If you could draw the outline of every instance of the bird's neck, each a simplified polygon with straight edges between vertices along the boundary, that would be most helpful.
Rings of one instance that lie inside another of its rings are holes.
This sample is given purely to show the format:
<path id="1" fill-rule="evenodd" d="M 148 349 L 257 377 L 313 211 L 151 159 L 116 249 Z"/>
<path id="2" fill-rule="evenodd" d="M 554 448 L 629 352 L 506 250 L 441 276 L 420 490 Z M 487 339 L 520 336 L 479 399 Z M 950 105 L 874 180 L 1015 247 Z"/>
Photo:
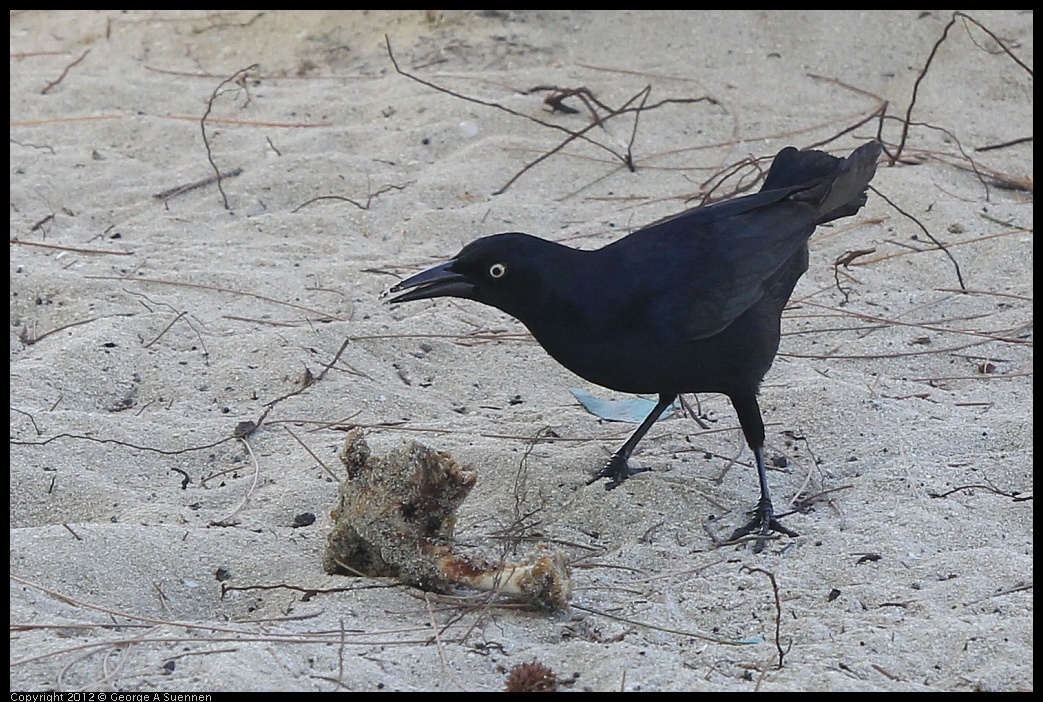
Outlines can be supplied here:
<path id="1" fill-rule="evenodd" d="M 597 316 L 603 302 L 612 298 L 615 278 L 609 269 L 598 262 L 599 251 L 589 251 L 566 249 L 567 253 L 555 257 L 553 264 L 547 267 L 538 292 L 525 299 L 520 308 L 509 312 L 525 325 L 541 343 L 553 338 L 558 339 L 569 335 L 569 329 L 577 330 L 598 325 Z"/>

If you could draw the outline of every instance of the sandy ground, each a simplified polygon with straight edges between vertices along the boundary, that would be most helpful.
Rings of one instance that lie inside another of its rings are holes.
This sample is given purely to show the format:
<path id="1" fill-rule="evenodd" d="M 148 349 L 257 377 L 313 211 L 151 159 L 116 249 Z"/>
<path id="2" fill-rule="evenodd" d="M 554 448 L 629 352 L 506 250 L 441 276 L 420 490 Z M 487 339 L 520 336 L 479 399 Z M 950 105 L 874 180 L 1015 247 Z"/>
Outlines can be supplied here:
<path id="1" fill-rule="evenodd" d="M 508 316 L 476 304 L 440 300 L 389 308 L 379 295 L 396 280 L 484 235 L 516 229 L 591 249 L 690 205 L 741 160 L 828 141 L 890 102 L 883 140 L 897 146 L 913 86 L 952 12 L 433 12 L 13 13 L 11 17 L 10 393 L 11 413 L 11 689 L 16 690 L 501 690 L 510 667 L 538 659 L 574 690 L 1019 690 L 1032 688 L 1032 144 L 975 149 L 1031 136 L 1033 80 L 980 29 L 956 23 L 921 84 L 902 166 L 881 166 L 874 186 L 948 246 L 970 294 L 959 294 L 955 264 L 910 220 L 875 194 L 859 216 L 820 230 L 785 321 L 782 349 L 762 392 L 776 505 L 827 493 L 785 522 L 801 533 L 754 555 L 748 547 L 715 548 L 711 535 L 729 534 L 757 498 L 754 476 L 734 415 L 724 397 L 699 396 L 710 433 L 678 414 L 655 425 L 635 460 L 655 468 L 609 493 L 584 481 L 633 426 L 599 421 L 573 400 L 571 386 L 614 398 L 558 366 Z M 378 454 L 414 438 L 475 466 L 478 484 L 459 514 L 458 538 L 471 551 L 496 556 L 506 532 L 557 545 L 572 561 L 573 607 L 558 615 L 427 595 L 389 581 L 328 576 L 320 566 L 337 484 L 345 429 L 358 424 Z M 587 133 L 601 146 L 573 143 L 493 193 L 566 136 L 525 116 L 576 131 L 590 125 L 590 112 L 550 113 L 538 86 L 583 87 L 614 108 L 651 86 L 646 108 L 668 98 L 713 98 L 667 105 L 611 120 Z M 1033 63 L 1033 14 L 1021 10 L 974 13 L 1029 68 Z M 508 107 L 523 117 L 440 92 L 395 73 L 384 46 L 386 33 L 404 70 L 459 93 Z M 214 93 L 206 131 L 213 161 L 223 171 L 227 208 L 214 184 L 173 192 L 212 174 L 199 123 Z M 872 119 L 825 147 L 842 154 L 878 133 Z M 262 426 L 242 442 L 232 433 L 267 410 Z M 834 262 L 848 252 L 868 251 L 835 274 Z M 633 134 L 634 173 L 619 162 Z M 735 176 L 719 186 L 721 195 L 743 185 Z"/>

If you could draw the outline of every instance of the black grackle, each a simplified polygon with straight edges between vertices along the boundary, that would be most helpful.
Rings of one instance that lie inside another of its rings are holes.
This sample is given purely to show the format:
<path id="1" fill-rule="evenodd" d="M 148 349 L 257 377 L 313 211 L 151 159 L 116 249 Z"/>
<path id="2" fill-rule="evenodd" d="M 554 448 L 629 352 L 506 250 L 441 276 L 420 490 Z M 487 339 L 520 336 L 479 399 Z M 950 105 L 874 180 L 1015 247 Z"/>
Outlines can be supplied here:
<path id="1" fill-rule="evenodd" d="M 874 176 L 881 145 L 870 141 L 843 159 L 815 150 L 782 149 L 776 156 L 759 192 L 687 211 L 637 231 L 598 250 L 583 251 L 521 233 L 505 233 L 481 238 L 465 246 L 453 259 L 405 279 L 390 289 L 393 303 L 448 296 L 473 300 L 496 307 L 521 321 L 551 356 L 571 371 L 592 382 L 625 393 L 658 393 L 658 403 L 638 428 L 589 482 L 606 477 L 608 490 L 646 468 L 632 468 L 627 461 L 642 437 L 680 393 L 716 392 L 729 397 L 756 462 L 761 495 L 750 522 L 733 533 L 732 540 L 755 532 L 758 552 L 771 531 L 797 536 L 774 517 L 763 455 L 764 427 L 757 399 L 760 384 L 776 354 L 780 338 L 780 316 L 797 282 L 808 266 L 808 240 L 817 225 L 856 214 L 865 203 L 867 186 Z"/>

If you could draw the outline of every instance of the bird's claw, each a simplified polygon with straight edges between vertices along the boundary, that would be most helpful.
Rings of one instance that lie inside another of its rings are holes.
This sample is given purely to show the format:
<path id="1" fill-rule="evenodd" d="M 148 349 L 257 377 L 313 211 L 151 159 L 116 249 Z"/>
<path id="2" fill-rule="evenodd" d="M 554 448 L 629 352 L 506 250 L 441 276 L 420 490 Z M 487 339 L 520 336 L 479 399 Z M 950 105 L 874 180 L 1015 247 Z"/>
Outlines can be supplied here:
<path id="1" fill-rule="evenodd" d="M 613 454 L 602 468 L 594 473 L 592 477 L 587 481 L 588 486 L 603 478 L 611 479 L 605 485 L 605 490 L 611 490 L 619 486 L 628 478 L 639 473 L 650 471 L 652 468 L 634 468 L 629 465 L 627 456 L 619 451 Z"/>
<path id="2" fill-rule="evenodd" d="M 757 536 L 753 549 L 754 553 L 760 553 L 764 548 L 768 537 L 774 532 L 797 538 L 798 533 L 783 526 L 774 515 L 773 508 L 770 502 L 760 502 L 754 511 L 754 517 L 745 525 L 735 530 L 728 540 L 729 543 L 734 542 L 745 536 L 756 532 Z"/>

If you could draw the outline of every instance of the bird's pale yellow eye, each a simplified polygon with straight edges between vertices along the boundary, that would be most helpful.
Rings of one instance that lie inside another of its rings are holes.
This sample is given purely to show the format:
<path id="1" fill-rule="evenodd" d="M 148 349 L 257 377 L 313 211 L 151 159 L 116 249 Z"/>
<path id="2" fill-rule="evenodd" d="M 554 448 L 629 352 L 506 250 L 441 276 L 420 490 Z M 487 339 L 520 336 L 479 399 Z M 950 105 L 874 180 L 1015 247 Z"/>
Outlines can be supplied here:
<path id="1" fill-rule="evenodd" d="M 503 277 L 506 273 L 507 269 L 505 265 L 501 263 L 495 263 L 490 266 L 489 270 L 489 274 L 491 278 L 495 279 L 499 279 Z"/>

